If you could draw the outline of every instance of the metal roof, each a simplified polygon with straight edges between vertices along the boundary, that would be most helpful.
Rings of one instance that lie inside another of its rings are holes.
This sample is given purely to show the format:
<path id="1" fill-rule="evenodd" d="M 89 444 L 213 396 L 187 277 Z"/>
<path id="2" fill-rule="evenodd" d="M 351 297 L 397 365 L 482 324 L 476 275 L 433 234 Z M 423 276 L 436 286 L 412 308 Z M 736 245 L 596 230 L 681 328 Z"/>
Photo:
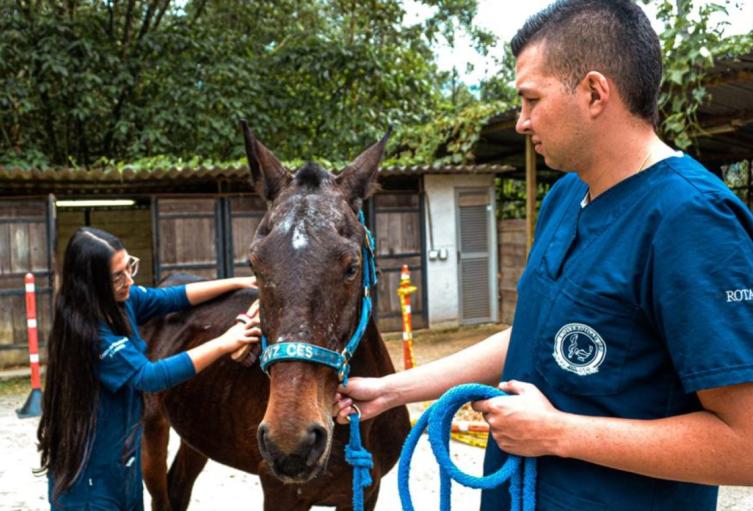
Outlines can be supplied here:
<path id="1" fill-rule="evenodd" d="M 737 59 L 719 61 L 711 71 L 707 85 L 711 99 L 699 109 L 698 120 L 703 129 L 697 140 L 697 157 L 712 169 L 717 168 L 722 165 L 748 159 L 753 159 L 753 51 Z"/>
<path id="2" fill-rule="evenodd" d="M 160 191 L 211 192 L 215 191 L 244 190 L 250 191 L 249 172 L 246 166 L 226 167 L 171 168 L 162 169 L 104 168 L 85 169 L 81 168 L 64 168 L 30 169 L 0 167 L 0 195 L 12 195 L 34 193 L 64 192 L 68 193 L 83 192 L 99 194 L 104 193 L 156 193 Z M 495 164 L 486 165 L 436 165 L 392 166 L 381 168 L 378 175 L 385 177 L 418 176 L 428 174 L 500 174 L 516 170 L 509 165 Z"/>

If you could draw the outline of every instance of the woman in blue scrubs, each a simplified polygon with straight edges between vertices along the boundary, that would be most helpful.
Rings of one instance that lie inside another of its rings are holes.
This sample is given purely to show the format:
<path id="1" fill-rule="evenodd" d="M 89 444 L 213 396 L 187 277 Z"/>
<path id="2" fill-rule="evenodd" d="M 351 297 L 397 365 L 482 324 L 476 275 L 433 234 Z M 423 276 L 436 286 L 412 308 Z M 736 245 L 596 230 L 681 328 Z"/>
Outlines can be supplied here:
<path id="1" fill-rule="evenodd" d="M 146 358 L 146 344 L 137 327 L 155 316 L 183 309 L 236 289 L 256 286 L 250 277 L 200 282 L 170 288 L 150 289 L 133 285 L 140 261 L 128 253 L 118 238 L 106 232 L 92 228 L 81 228 L 71 237 L 65 252 L 61 286 L 56 297 L 53 323 L 48 344 L 48 361 L 43 401 L 43 413 L 38 430 L 41 470 L 47 470 L 51 510 L 110 510 L 137 511 L 143 509 L 140 450 L 141 441 L 142 391 L 156 392 L 186 381 L 220 357 L 260 338 L 258 317 L 232 326 L 221 336 L 188 351 L 154 362 Z"/>
<path id="2" fill-rule="evenodd" d="M 485 456 L 485 472 L 492 472 L 502 465 L 507 453 L 538 458 L 537 505 L 538 510 L 617 511 L 652 510 L 715 511 L 719 484 L 753 485 L 753 214 L 720 180 L 690 157 L 670 149 L 655 133 L 661 66 L 660 41 L 640 7 L 629 0 L 561 0 L 529 19 L 512 41 L 516 64 L 516 87 L 523 103 L 516 130 L 528 136 L 549 167 L 569 172 L 548 192 L 539 214 L 534 245 L 518 288 L 518 302 L 513 327 L 461 352 L 422 367 L 377 379 L 351 379 L 335 409 L 341 422 L 357 402 L 365 419 L 399 404 L 434 398 L 450 387 L 471 381 L 497 385 L 510 396 L 474 403 L 490 425 L 491 438 Z M 511 508 L 505 487 L 483 492 L 481 510 L 499 511 Z"/>

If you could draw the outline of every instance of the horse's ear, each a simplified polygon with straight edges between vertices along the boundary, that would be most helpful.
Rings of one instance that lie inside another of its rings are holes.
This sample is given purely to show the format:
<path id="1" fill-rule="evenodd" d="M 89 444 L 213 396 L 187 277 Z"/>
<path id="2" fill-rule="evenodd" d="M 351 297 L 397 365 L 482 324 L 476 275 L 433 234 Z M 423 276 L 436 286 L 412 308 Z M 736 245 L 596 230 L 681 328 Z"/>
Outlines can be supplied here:
<path id="1" fill-rule="evenodd" d="M 344 168 L 337 178 L 337 183 L 345 193 L 346 199 L 354 210 L 360 210 L 363 201 L 374 193 L 378 187 L 376 183 L 379 165 L 384 154 L 385 147 L 392 130 L 391 126 L 382 139 L 365 150 L 354 160 Z"/>
<path id="2" fill-rule="evenodd" d="M 252 183 L 257 193 L 268 202 L 273 201 L 284 187 L 289 183 L 291 178 L 289 173 L 273 153 L 257 140 L 249 128 L 246 119 L 241 119 L 241 125 L 243 130 L 246 153 L 251 174 Z"/>

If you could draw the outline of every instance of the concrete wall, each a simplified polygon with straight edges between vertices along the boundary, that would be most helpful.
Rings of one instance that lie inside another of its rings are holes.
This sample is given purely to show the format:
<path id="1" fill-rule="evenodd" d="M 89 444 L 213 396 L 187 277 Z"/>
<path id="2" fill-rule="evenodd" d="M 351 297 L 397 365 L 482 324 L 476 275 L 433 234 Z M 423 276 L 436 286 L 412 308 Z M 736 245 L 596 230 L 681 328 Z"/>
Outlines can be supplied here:
<path id="1" fill-rule="evenodd" d="M 459 305 L 458 274 L 455 190 L 459 188 L 487 188 L 494 189 L 494 175 L 432 175 L 426 174 L 424 178 L 424 188 L 426 199 L 426 251 L 431 250 L 431 234 L 433 230 L 433 250 L 445 250 L 448 257 L 444 260 L 427 258 L 428 319 L 430 328 L 457 326 L 459 322 Z M 489 245 L 492 252 L 496 249 L 496 239 Z M 491 254 L 491 258 L 496 258 L 497 254 Z"/>

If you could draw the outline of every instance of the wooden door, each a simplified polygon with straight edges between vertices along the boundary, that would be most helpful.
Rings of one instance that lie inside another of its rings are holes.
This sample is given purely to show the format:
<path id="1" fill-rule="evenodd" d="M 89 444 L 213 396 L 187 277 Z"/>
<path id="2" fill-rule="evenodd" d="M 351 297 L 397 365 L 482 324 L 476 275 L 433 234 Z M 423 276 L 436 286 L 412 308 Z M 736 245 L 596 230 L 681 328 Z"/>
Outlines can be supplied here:
<path id="1" fill-rule="evenodd" d="M 24 276 L 30 271 L 35 277 L 37 321 L 40 345 L 45 345 L 51 326 L 54 273 L 55 221 L 54 196 L 44 199 L 0 200 L 0 366 L 25 363 L 28 358 Z"/>
<path id="2" fill-rule="evenodd" d="M 392 191 L 379 193 L 374 197 L 372 212 L 374 217 L 373 228 L 376 241 L 376 259 L 380 274 L 376 304 L 376 316 L 381 331 L 399 331 L 402 327 L 402 322 L 400 302 L 397 292 L 400 282 L 400 273 L 403 263 L 408 265 L 412 283 L 417 289 L 411 297 L 412 320 L 414 329 L 425 328 L 427 324 L 427 317 L 425 309 L 425 287 L 423 245 L 422 204 L 420 192 L 415 191 Z"/>
<path id="3" fill-rule="evenodd" d="M 152 214 L 154 257 L 154 271 L 155 281 L 159 282 L 169 274 L 175 272 L 186 272 L 211 279 L 224 277 L 222 254 L 223 253 L 220 203 L 218 198 L 197 197 L 199 198 L 153 198 Z"/>

